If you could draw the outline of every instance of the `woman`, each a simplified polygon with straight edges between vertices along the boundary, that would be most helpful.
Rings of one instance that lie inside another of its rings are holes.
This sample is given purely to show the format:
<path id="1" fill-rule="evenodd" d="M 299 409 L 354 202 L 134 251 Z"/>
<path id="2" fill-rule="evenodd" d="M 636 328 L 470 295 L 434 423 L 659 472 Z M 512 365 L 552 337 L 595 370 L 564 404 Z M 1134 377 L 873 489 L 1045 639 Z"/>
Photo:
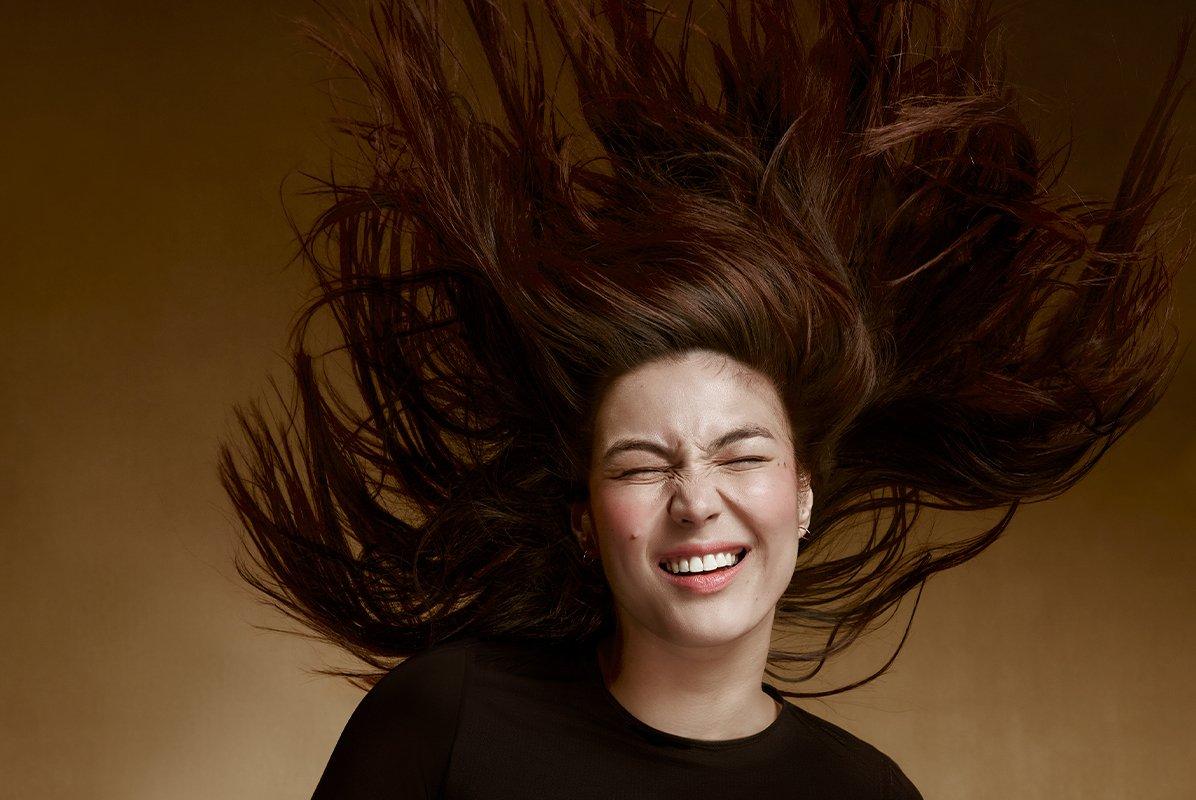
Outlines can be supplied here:
<path id="1" fill-rule="evenodd" d="M 889 667 L 830 691 L 786 692 L 760 679 L 786 665 L 797 683 L 811 679 L 932 575 L 978 555 L 1004 531 L 1020 503 L 1061 494 L 1159 400 L 1176 358 L 1167 314 L 1173 277 L 1151 212 L 1169 184 L 1168 135 L 1190 23 L 1112 203 L 1060 201 L 1034 139 L 1025 129 L 987 43 L 993 23 L 985 3 L 819 2 L 817 36 L 807 45 L 793 4 L 773 0 L 731 5 L 724 44 L 684 15 L 676 56 L 656 40 L 661 21 L 640 2 L 543 3 L 544 23 L 526 9 L 521 39 L 494 2 L 463 3 L 497 89 L 498 126 L 450 87 L 437 13 L 422 3 L 379 3 L 364 27 L 344 23 L 344 45 L 309 32 L 360 80 L 367 110 L 340 122 L 362 148 L 351 178 L 326 180 L 330 202 L 301 240 L 322 291 L 297 324 L 295 367 L 301 410 L 275 430 L 257 407 L 243 415 L 248 467 L 223 449 L 220 474 L 248 532 L 255 563 L 238 563 L 244 577 L 287 612 L 371 667 L 339 673 L 371 688 L 347 724 L 316 791 L 316 797 L 676 797 L 698 791 L 721 797 L 916 798 L 918 791 L 888 755 L 784 699 L 834 694 L 867 683 Z M 557 132 L 566 110 L 545 92 L 538 31 L 548 24 L 562 46 L 591 138 Z M 317 371 L 304 343 L 310 318 L 320 309 L 332 310 L 354 380 L 352 401 Z M 919 509 L 1006 510 L 997 523 L 961 540 L 935 541 L 916 524 Z M 711 103 L 685 63 L 692 32 L 708 39 L 722 97 Z M 774 647 L 773 633 L 801 633 L 804 642 Z"/>

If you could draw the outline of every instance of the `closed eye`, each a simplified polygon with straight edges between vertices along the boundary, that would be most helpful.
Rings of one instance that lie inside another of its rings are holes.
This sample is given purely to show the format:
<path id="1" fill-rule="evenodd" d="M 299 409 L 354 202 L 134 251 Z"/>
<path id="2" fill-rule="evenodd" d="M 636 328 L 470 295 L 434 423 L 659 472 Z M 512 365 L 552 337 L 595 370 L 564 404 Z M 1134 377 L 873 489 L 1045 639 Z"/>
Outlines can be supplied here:
<path id="1" fill-rule="evenodd" d="M 620 478 L 634 475 L 642 473 L 661 472 L 667 471 L 665 469 L 653 468 L 641 468 L 624 472 L 619 475 Z M 725 464 L 754 463 L 766 462 L 769 459 L 762 457 L 747 457 L 723 463 Z"/>
<path id="2" fill-rule="evenodd" d="M 642 468 L 623 472 L 617 477 L 624 477 L 649 472 L 661 472 L 666 470 L 647 468 Z"/>

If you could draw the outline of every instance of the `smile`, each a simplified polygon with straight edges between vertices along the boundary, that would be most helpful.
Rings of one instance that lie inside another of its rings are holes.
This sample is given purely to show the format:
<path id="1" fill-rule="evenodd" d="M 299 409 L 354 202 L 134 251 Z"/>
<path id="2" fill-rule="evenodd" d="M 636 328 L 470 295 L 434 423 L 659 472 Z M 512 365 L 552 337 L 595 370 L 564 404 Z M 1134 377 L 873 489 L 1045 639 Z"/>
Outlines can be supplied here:
<path id="1" fill-rule="evenodd" d="M 743 548 L 738 554 L 739 558 L 733 565 L 718 567 L 710 571 L 694 573 L 670 573 L 661 562 L 658 566 L 658 572 L 665 581 L 679 587 L 698 594 L 709 594 L 719 591 L 731 582 L 738 573 L 750 552 L 747 548 Z"/>

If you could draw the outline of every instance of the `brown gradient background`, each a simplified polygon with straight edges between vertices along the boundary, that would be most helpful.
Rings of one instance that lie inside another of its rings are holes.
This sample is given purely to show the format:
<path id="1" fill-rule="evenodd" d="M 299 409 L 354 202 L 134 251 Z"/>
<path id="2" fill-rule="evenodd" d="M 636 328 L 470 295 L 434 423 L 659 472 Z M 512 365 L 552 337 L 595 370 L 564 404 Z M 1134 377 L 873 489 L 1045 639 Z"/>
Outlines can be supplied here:
<path id="1" fill-rule="evenodd" d="M 215 476 L 216 443 L 233 430 L 231 404 L 268 395 L 267 375 L 285 380 L 285 329 L 310 285 L 303 267 L 284 268 L 292 242 L 280 205 L 279 183 L 296 169 L 323 170 L 328 149 L 322 63 L 286 18 L 313 13 L 306 2 L 24 4 L 8 8 L 2 37 L 3 253 L 3 546 L 0 555 L 3 643 L 0 647 L 0 783 L 6 796 L 26 798 L 307 798 L 360 692 L 346 684 L 304 672 L 338 656 L 305 640 L 254 628 L 286 621 L 258 604 L 231 569 L 236 530 Z M 1195 359 L 1187 357 L 1166 400 L 1070 494 L 1023 510 L 1004 539 L 970 565 L 928 583 L 907 647 L 888 676 L 845 697 L 799 703 L 869 740 L 898 761 L 929 800 L 948 798 L 1184 798 L 1196 796 L 1195 691 L 1196 528 Z M 1179 20 L 1191 2 L 1053 2 L 1032 3 L 1009 18 L 1010 74 L 1039 109 L 1040 130 L 1055 136 L 1073 120 L 1078 137 L 1067 181 L 1077 192 L 1110 194 L 1173 51 Z M 1195 173 L 1196 96 L 1190 96 L 1178 120 L 1183 173 Z M 1178 300 L 1183 344 L 1196 331 L 1196 275 L 1182 275 Z M 857 664 L 874 668 L 884 656 L 882 636 Z M 284 187 L 290 196 L 305 183 L 294 174 Z"/>

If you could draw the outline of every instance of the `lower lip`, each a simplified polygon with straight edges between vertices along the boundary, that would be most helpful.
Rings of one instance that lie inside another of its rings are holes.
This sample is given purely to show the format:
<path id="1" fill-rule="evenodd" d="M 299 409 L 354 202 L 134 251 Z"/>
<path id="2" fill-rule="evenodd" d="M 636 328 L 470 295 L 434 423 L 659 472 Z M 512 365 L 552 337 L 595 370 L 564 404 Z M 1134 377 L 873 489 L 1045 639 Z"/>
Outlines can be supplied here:
<path id="1" fill-rule="evenodd" d="M 735 577 L 751 551 L 747 552 L 734 566 L 714 572 L 693 574 L 676 574 L 670 573 L 657 564 L 656 569 L 666 581 L 672 584 L 698 594 L 709 594 L 719 591 L 729 583 Z"/>

